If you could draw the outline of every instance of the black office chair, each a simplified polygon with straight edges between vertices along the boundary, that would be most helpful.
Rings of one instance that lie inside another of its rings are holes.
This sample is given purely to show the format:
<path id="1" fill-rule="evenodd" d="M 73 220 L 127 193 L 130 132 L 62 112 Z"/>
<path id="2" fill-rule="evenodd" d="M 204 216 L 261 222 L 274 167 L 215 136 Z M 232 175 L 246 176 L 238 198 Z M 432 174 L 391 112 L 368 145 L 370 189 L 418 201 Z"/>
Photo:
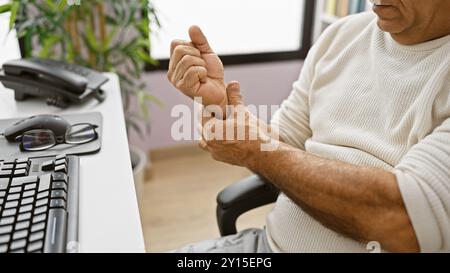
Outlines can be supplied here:
<path id="1" fill-rule="evenodd" d="M 225 236 L 237 233 L 236 224 L 237 217 L 250 210 L 275 202 L 279 194 L 279 190 L 269 182 L 262 177 L 257 175 L 253 175 L 227 187 L 218 194 L 217 199 L 217 208 L 216 213 L 218 225 L 221 236 Z"/>

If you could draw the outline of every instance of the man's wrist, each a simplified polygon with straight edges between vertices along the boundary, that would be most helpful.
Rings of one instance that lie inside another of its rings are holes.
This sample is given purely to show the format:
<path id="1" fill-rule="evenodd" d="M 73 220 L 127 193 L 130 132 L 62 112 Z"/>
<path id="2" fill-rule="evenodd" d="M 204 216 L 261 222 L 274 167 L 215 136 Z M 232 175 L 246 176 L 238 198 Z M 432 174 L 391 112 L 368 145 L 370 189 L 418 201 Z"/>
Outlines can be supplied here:
<path id="1" fill-rule="evenodd" d="M 258 164 L 258 158 L 260 151 L 259 147 L 258 149 L 259 144 L 249 144 L 249 147 L 247 148 L 245 162 L 244 161 L 245 166 L 243 166 L 253 171 L 256 171 L 255 167 L 256 168 Z"/>
<path id="2" fill-rule="evenodd" d="M 264 164 L 268 161 L 270 156 L 279 149 L 282 143 L 275 139 L 270 138 L 269 140 L 263 141 L 261 140 L 256 143 L 251 145 L 247 151 L 247 155 L 245 165 L 245 167 L 253 171 L 254 172 L 258 172 L 264 168 Z"/>

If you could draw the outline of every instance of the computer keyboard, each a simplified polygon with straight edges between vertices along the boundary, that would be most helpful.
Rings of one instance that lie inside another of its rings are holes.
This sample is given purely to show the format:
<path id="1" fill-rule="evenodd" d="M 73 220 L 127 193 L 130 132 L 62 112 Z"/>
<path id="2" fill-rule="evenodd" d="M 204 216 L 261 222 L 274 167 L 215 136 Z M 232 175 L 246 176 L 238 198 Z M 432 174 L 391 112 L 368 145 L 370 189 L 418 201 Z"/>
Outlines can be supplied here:
<path id="1" fill-rule="evenodd" d="M 61 155 L 48 157 L 28 158 L 9 160 L 0 160 L 0 253 L 11 252 L 43 252 L 47 253 L 78 252 L 78 205 L 79 161 L 78 157 Z"/>

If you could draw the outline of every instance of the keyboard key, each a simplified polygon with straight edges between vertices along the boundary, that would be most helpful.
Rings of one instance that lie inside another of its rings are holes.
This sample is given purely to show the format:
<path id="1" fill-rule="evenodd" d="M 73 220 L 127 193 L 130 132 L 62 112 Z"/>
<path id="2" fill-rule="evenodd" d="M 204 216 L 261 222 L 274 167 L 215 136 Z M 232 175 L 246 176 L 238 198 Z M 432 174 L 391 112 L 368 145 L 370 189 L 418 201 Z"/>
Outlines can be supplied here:
<path id="1" fill-rule="evenodd" d="M 63 209 L 52 209 L 49 211 L 48 226 L 46 232 L 44 248 L 44 252 L 50 252 L 61 253 L 65 251 L 64 242 L 67 225 L 67 212 Z"/>
<path id="2" fill-rule="evenodd" d="M 26 191 L 22 194 L 22 198 L 30 197 L 35 195 L 35 190 L 28 190 L 30 191 Z"/>
<path id="3" fill-rule="evenodd" d="M 27 171 L 26 169 L 16 169 L 14 172 L 14 177 L 22 177 L 26 175 Z"/>
<path id="4" fill-rule="evenodd" d="M 20 249 L 15 249 L 10 251 L 10 253 L 25 253 L 25 252 L 24 248 L 18 248 Z"/>
<path id="5" fill-rule="evenodd" d="M 6 193 L 6 191 L 0 191 L 0 198 L 1 198 L 5 197 Z"/>
<path id="6" fill-rule="evenodd" d="M 29 212 L 27 213 L 19 214 L 17 218 L 17 221 L 22 221 L 31 219 L 31 213 Z"/>
<path id="7" fill-rule="evenodd" d="M 21 200 L 21 205 L 25 205 L 30 204 L 34 202 L 34 198 L 32 197 L 28 197 L 30 198 L 25 198 Z"/>
<path id="8" fill-rule="evenodd" d="M 67 184 L 63 182 L 53 182 L 52 185 L 52 189 L 55 190 L 65 190 L 63 191 L 67 192 Z"/>
<path id="9" fill-rule="evenodd" d="M 5 209 L 3 212 L 2 217 L 14 216 L 16 214 L 17 210 L 16 208 L 12 208 L 8 209 Z"/>
<path id="10" fill-rule="evenodd" d="M 27 205 L 20 207 L 19 212 L 19 213 L 23 213 L 30 212 L 32 210 L 33 206 L 30 204 L 28 205 Z"/>
<path id="11" fill-rule="evenodd" d="M 50 161 L 47 161 L 43 163 L 42 163 L 41 167 L 42 171 L 47 172 L 52 171 L 54 170 L 55 162 L 52 160 L 48 160 Z"/>
<path id="12" fill-rule="evenodd" d="M 45 235 L 44 231 L 40 231 L 38 232 L 32 233 L 29 238 L 30 243 L 31 242 L 35 241 L 44 239 L 44 235 Z"/>
<path id="13" fill-rule="evenodd" d="M 55 181 L 66 182 L 66 184 L 68 180 L 68 176 L 64 173 L 58 172 L 57 173 L 53 173 L 52 176 L 52 180 Z"/>
<path id="14" fill-rule="evenodd" d="M 38 179 L 38 177 L 36 176 L 26 176 L 28 177 L 24 177 L 14 178 L 12 179 L 11 186 L 21 186 L 23 184 L 33 183 L 37 183 Z"/>
<path id="15" fill-rule="evenodd" d="M 0 226 L 9 225 L 14 223 L 14 217 L 2 217 L 0 220 Z"/>
<path id="16" fill-rule="evenodd" d="M 4 178 L 9 177 L 12 175 L 12 170 L 3 170 L 1 171 L 0 172 L 0 178 Z"/>
<path id="17" fill-rule="evenodd" d="M 6 252 L 8 249 L 8 245 L 6 244 L 0 244 L 0 253 L 6 253 Z"/>
<path id="18" fill-rule="evenodd" d="M 37 194 L 36 199 L 48 198 L 47 197 L 49 196 L 49 192 L 47 191 L 43 192 L 41 192 Z"/>
<path id="19" fill-rule="evenodd" d="M 22 240 L 13 241 L 10 245 L 11 250 L 15 250 L 17 249 L 24 248 L 26 245 L 26 240 L 24 239 L 20 239 Z"/>
<path id="20" fill-rule="evenodd" d="M 66 206 L 66 201 L 62 199 L 52 199 L 50 202 L 50 208 L 64 208 L 65 210 Z"/>
<path id="21" fill-rule="evenodd" d="M 33 217 L 33 224 L 41 222 L 46 220 L 46 214 L 44 213 L 42 214 L 40 214 Z"/>
<path id="22" fill-rule="evenodd" d="M 8 192 L 11 194 L 12 193 L 16 193 L 21 192 L 22 188 L 20 187 L 11 187 Z"/>
<path id="23" fill-rule="evenodd" d="M 16 162 L 16 164 L 27 163 L 28 165 L 28 158 L 20 158 L 22 159 L 17 159 Z"/>
<path id="24" fill-rule="evenodd" d="M 3 191 L 7 189 L 8 188 L 9 180 L 10 179 L 0 178 L 0 190 Z"/>
<path id="25" fill-rule="evenodd" d="M 51 193 L 51 198 L 61 198 L 66 199 L 67 197 L 67 195 L 65 191 L 59 190 L 52 190 Z"/>
<path id="26" fill-rule="evenodd" d="M 5 235 L 0 235 L 0 244 L 4 244 L 9 242 L 11 236 L 9 235 L 11 234 L 3 234 Z"/>
<path id="27" fill-rule="evenodd" d="M 20 198 L 20 194 L 16 194 L 18 193 L 14 194 L 9 194 L 7 197 L 8 202 L 10 200 L 16 200 Z"/>
<path id="28" fill-rule="evenodd" d="M 67 168 L 65 164 L 61 164 L 63 165 L 59 165 L 55 166 L 54 170 L 56 171 L 54 172 L 61 172 L 66 174 L 67 172 Z"/>
<path id="29" fill-rule="evenodd" d="M 24 238 L 28 236 L 28 230 L 19 230 L 21 231 L 17 231 L 13 233 L 13 240 L 16 240 Z"/>
<path id="30" fill-rule="evenodd" d="M 17 164 L 15 167 L 15 169 L 27 169 L 28 168 L 28 164 L 26 163 L 20 163 L 22 164 Z"/>
<path id="31" fill-rule="evenodd" d="M 27 250 L 29 252 L 34 252 L 40 250 L 42 250 L 43 245 L 43 241 L 42 240 L 40 241 L 33 242 L 28 245 Z"/>
<path id="32" fill-rule="evenodd" d="M 37 207 L 34 209 L 34 213 L 35 215 L 39 214 L 44 213 L 47 211 L 47 207 L 45 206 L 40 206 L 42 207 Z"/>
<path id="33" fill-rule="evenodd" d="M 39 186 L 38 191 L 40 192 L 45 191 L 50 189 L 51 174 L 47 174 L 42 176 L 41 176 L 39 180 Z"/>
<path id="34" fill-rule="evenodd" d="M 8 225 L 6 226 L 0 226 L 0 234 L 10 233 L 13 229 L 13 226 L 12 225 Z"/>
<path id="35" fill-rule="evenodd" d="M 25 185 L 24 190 L 28 190 L 35 189 L 37 186 L 37 184 L 33 183 L 34 184 L 29 184 Z"/>
<path id="36" fill-rule="evenodd" d="M 0 198 L 0 206 L 3 205 L 4 201 L 4 199 L 2 198 Z M 0 211 L 1 213 L 1 208 Z"/>
<path id="37" fill-rule="evenodd" d="M 55 160 L 54 164 L 56 165 L 60 165 L 64 164 L 65 166 L 66 162 L 66 158 L 61 158 L 56 160 Z"/>
<path id="38" fill-rule="evenodd" d="M 9 201 L 7 202 L 6 202 L 4 207 L 7 209 L 10 208 L 16 208 L 18 206 L 19 202 L 20 201 Z"/>
<path id="39" fill-rule="evenodd" d="M 2 170 L 12 170 L 14 167 L 14 163 L 4 163 L 2 167 Z"/>
<path id="40" fill-rule="evenodd" d="M 30 222 L 28 221 L 24 221 L 16 223 L 15 228 L 15 230 L 28 229 L 29 225 L 30 227 Z"/>
<path id="41" fill-rule="evenodd" d="M 45 199 L 41 199 L 37 201 L 36 200 L 35 206 L 37 207 L 45 205 L 49 204 L 48 203 L 48 198 L 43 198 Z"/>
<path id="42" fill-rule="evenodd" d="M 45 228 L 45 222 L 39 222 L 41 223 L 34 224 L 32 225 L 31 230 L 32 233 L 46 229 Z"/>

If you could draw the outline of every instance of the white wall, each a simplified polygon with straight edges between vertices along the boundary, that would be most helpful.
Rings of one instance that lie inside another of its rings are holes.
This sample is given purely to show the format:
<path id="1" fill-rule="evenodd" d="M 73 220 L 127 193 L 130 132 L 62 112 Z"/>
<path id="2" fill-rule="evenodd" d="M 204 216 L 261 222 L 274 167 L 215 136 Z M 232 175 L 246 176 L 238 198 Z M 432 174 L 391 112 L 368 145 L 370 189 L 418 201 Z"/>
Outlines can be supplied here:
<path id="1" fill-rule="evenodd" d="M 272 105 L 279 104 L 288 96 L 291 91 L 293 82 L 297 79 L 301 69 L 302 62 L 298 60 L 292 61 L 245 65 L 229 66 L 225 68 L 226 80 L 237 80 L 241 82 L 243 96 L 247 104 L 262 105 Z M 185 104 L 192 107 L 193 105 L 191 100 L 172 87 L 167 80 L 165 71 L 149 72 L 144 78 L 149 90 L 156 96 L 163 101 L 165 105 L 163 108 L 153 105 L 151 111 L 151 124 L 152 130 L 150 136 L 144 140 L 132 133 L 130 137 L 131 143 L 147 151 L 148 150 L 182 144 L 186 144 L 189 142 L 178 142 L 173 140 L 170 133 L 172 124 L 176 119 L 171 117 L 170 113 L 173 106 L 179 104 Z"/>

